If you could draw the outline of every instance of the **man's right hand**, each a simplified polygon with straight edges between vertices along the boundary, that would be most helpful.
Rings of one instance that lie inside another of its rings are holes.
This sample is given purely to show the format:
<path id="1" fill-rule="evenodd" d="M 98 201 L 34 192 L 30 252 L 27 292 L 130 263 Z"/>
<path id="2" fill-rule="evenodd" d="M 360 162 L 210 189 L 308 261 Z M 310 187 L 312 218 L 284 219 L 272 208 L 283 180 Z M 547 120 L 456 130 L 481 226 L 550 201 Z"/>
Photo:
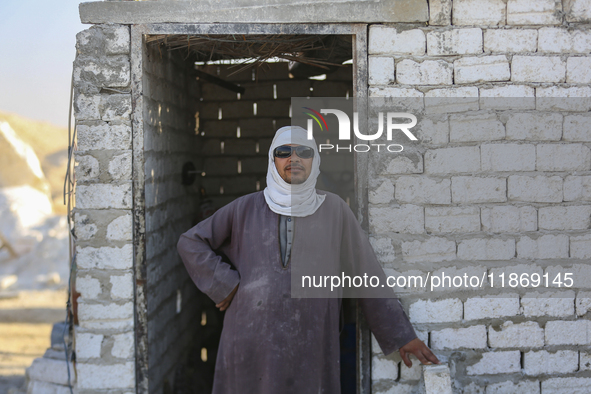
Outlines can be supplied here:
<path id="1" fill-rule="evenodd" d="M 220 311 L 225 311 L 229 306 L 239 286 L 239 283 L 233 290 L 224 300 L 214 306 L 219 307 Z"/>

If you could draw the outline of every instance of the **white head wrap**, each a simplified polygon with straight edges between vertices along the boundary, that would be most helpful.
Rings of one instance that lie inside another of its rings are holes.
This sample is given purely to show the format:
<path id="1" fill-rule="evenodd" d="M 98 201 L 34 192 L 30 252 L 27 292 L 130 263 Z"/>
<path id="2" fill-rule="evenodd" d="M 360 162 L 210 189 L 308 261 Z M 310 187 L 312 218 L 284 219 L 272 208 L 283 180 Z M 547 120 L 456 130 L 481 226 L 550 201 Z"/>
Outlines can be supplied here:
<path id="1" fill-rule="evenodd" d="M 269 160 L 267 176 L 266 178 L 267 186 L 264 191 L 265 200 L 272 211 L 279 214 L 289 216 L 304 217 L 313 214 L 320 206 L 325 199 L 325 195 L 318 195 L 315 188 L 318 176 L 320 173 L 320 157 L 314 140 L 307 140 L 307 130 L 297 126 L 286 126 L 279 129 L 276 133 L 269 150 Z M 290 184 L 283 180 L 276 168 L 274 160 L 273 151 L 277 146 L 292 144 L 308 146 L 314 149 L 314 154 L 311 172 L 308 178 L 302 184 Z"/>

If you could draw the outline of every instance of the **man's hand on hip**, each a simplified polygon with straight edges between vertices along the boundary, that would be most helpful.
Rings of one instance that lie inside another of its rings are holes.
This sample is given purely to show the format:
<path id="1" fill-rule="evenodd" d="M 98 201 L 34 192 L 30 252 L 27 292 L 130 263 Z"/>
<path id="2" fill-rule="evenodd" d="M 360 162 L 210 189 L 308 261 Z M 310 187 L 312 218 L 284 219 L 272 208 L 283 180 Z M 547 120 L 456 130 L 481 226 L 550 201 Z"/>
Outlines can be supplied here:
<path id="1" fill-rule="evenodd" d="M 410 368 L 412 366 L 412 362 L 409 358 L 409 354 L 414 354 L 422 364 L 428 365 L 433 363 L 440 364 L 440 362 L 436 356 L 432 352 L 422 341 L 416 338 L 411 341 L 399 349 L 400 354 L 406 366 Z"/>
<path id="2" fill-rule="evenodd" d="M 226 310 L 229 306 L 239 286 L 239 283 L 233 290 L 224 300 L 217 304 L 215 305 L 221 310 L 219 311 L 223 311 Z"/>

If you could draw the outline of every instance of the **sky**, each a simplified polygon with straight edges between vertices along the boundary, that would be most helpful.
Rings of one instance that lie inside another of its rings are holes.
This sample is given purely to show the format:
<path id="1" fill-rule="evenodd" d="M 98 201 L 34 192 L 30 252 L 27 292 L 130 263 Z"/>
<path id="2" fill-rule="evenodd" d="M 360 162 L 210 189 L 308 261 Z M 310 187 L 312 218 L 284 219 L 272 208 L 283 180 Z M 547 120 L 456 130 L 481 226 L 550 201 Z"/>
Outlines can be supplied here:
<path id="1" fill-rule="evenodd" d="M 15 113 L 31 119 L 46 121 L 58 126 L 67 126 L 72 69 L 75 53 L 76 33 L 89 27 L 80 23 L 78 8 L 79 0 L 61 0 L 57 1 L 39 0 L 0 0 L 0 80 L 0 111 Z"/>

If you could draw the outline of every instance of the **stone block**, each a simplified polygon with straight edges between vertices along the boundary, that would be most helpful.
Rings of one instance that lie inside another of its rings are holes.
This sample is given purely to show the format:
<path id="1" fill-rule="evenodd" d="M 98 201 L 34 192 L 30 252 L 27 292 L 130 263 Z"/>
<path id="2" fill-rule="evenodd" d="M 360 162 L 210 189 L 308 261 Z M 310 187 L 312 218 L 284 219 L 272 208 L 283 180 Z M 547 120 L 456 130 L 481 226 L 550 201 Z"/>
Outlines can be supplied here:
<path id="1" fill-rule="evenodd" d="M 570 144 L 538 144 L 536 150 L 537 155 L 536 160 L 536 170 L 541 171 L 588 171 L 591 167 L 591 151 L 586 145 L 572 143 Z"/>
<path id="2" fill-rule="evenodd" d="M 476 146 L 467 146 L 465 147 L 454 147 L 429 150 L 425 153 L 425 171 L 429 174 L 439 174 L 446 175 L 452 173 L 470 173 L 480 170 L 480 149 Z"/>
<path id="3" fill-rule="evenodd" d="M 540 394 L 540 382 L 538 381 L 521 380 L 520 382 L 514 383 L 510 381 L 502 382 L 501 383 L 489 384 L 486 388 L 486 394 Z"/>
<path id="4" fill-rule="evenodd" d="M 462 320 L 463 308 L 462 302 L 458 299 L 446 299 L 433 301 L 429 300 L 419 300 L 411 304 L 409 310 L 409 318 L 412 323 L 435 323 L 456 322 Z"/>
<path id="5" fill-rule="evenodd" d="M 567 22 L 591 22 L 591 9 L 587 0 L 563 0 L 563 8 Z"/>
<path id="6" fill-rule="evenodd" d="M 74 220 L 75 226 L 74 228 L 77 239 L 81 241 L 86 240 L 90 240 L 97 234 L 98 228 L 96 224 L 92 222 L 90 218 L 85 214 L 83 214 L 76 212 L 74 216 Z"/>
<path id="7" fill-rule="evenodd" d="M 80 302 L 78 305 L 78 314 L 80 321 L 115 320 L 119 320 L 133 318 L 133 313 L 134 307 L 133 302 L 129 302 L 120 305 L 115 303 L 97 304 L 89 304 L 85 302 Z"/>
<path id="8" fill-rule="evenodd" d="M 570 115 L 566 115 L 564 118 L 563 132 L 562 141 L 578 141 L 591 142 L 591 116 L 588 114 L 574 114 Z"/>
<path id="9" fill-rule="evenodd" d="M 574 291 L 562 291 L 564 292 L 552 293 L 537 293 L 539 292 L 528 293 L 520 299 L 524 317 L 530 317 L 550 316 L 555 317 L 566 317 L 574 315 L 575 311 L 575 295 Z"/>
<path id="10" fill-rule="evenodd" d="M 126 55 L 113 56 L 96 58 L 90 57 L 77 57 L 74 63 L 74 85 L 77 87 L 86 84 L 92 85 L 95 89 L 106 88 L 121 88 L 128 87 L 130 83 L 130 58 Z"/>
<path id="11" fill-rule="evenodd" d="M 546 345 L 587 345 L 591 343 L 590 326 L 588 320 L 578 320 L 574 321 L 550 321 L 546 323 L 545 330 L 545 341 Z"/>
<path id="12" fill-rule="evenodd" d="M 403 361 L 400 364 L 400 381 L 417 381 L 421 379 L 422 375 L 422 369 L 420 361 L 413 355 L 410 355 L 409 358 L 413 364 L 410 368 L 405 365 Z"/>
<path id="13" fill-rule="evenodd" d="M 369 240 L 370 240 L 371 245 L 375 252 L 377 256 L 379 261 L 383 264 L 392 263 L 396 260 L 396 253 L 390 238 L 378 238 L 370 236 Z"/>
<path id="14" fill-rule="evenodd" d="M 427 204 L 451 204 L 450 179 L 437 179 L 413 176 L 401 176 L 396 181 L 396 190 L 394 196 L 398 203 Z"/>
<path id="15" fill-rule="evenodd" d="M 476 232 L 480 231 L 480 211 L 478 207 L 425 207 L 425 228 L 428 233 L 461 233 Z"/>
<path id="16" fill-rule="evenodd" d="M 414 98 L 423 97 L 424 95 L 423 93 L 415 89 L 405 88 L 383 87 L 369 87 L 369 97 L 402 98 L 412 97 Z"/>
<path id="17" fill-rule="evenodd" d="M 448 328 L 437 331 L 431 331 L 430 336 L 430 345 L 432 349 L 453 349 L 453 350 L 462 348 L 469 349 L 483 349 L 487 347 L 487 333 L 485 325 L 478 325 L 465 328 Z"/>
<path id="18" fill-rule="evenodd" d="M 575 302 L 577 316 L 582 316 L 586 314 L 590 309 L 591 311 L 591 292 L 580 291 L 577 295 Z"/>
<path id="19" fill-rule="evenodd" d="M 452 0 L 431 0 L 429 3 L 429 26 L 447 26 L 451 24 Z"/>
<path id="20" fill-rule="evenodd" d="M 483 171 L 535 171 L 536 155 L 535 145 L 531 144 L 525 144 L 506 143 L 502 144 L 485 144 L 481 145 L 481 167 Z"/>
<path id="21" fill-rule="evenodd" d="M 101 118 L 99 108 L 101 99 L 101 95 L 92 94 L 76 93 L 74 101 L 74 114 L 76 119 L 81 121 L 98 120 Z"/>
<path id="22" fill-rule="evenodd" d="M 101 358 L 101 349 L 104 336 L 99 334 L 89 333 L 80 332 L 80 330 L 76 330 L 75 336 L 76 340 L 76 356 L 77 360 L 84 360 L 94 358 Z"/>
<path id="23" fill-rule="evenodd" d="M 587 84 L 591 83 L 591 57 L 569 57 L 567 60 L 566 83 L 576 83 Z"/>
<path id="24" fill-rule="evenodd" d="M 420 142 L 424 144 L 443 145 L 449 143 L 449 122 L 446 116 L 440 119 L 436 118 L 431 118 L 423 117 L 416 127 L 416 135 Z"/>
<path id="25" fill-rule="evenodd" d="M 510 321 L 506 321 L 500 326 L 498 330 L 494 327 L 490 326 L 488 330 L 488 345 L 493 348 L 529 348 L 544 347 L 544 329 L 540 327 L 538 323 L 532 321 L 516 324 Z"/>
<path id="26" fill-rule="evenodd" d="M 432 56 L 458 55 L 473 54 L 480 54 L 483 50 L 483 45 L 482 30 L 479 28 L 466 28 L 462 29 L 457 29 L 441 31 L 432 31 L 427 34 L 427 55 Z"/>
<path id="27" fill-rule="evenodd" d="M 396 64 L 396 79 L 399 84 L 420 85 L 450 85 L 453 83 L 452 78 L 453 68 L 452 64 L 442 60 L 426 60 L 420 63 L 409 59 L 404 59 Z"/>
<path id="28" fill-rule="evenodd" d="M 111 351 L 111 355 L 116 358 L 129 359 L 134 357 L 135 350 L 134 333 L 132 332 L 128 332 L 121 334 L 113 335 L 114 343 Z"/>
<path id="29" fill-rule="evenodd" d="M 26 373 L 29 380 L 63 385 L 67 385 L 68 383 L 67 364 L 65 360 L 58 360 L 46 358 L 35 358 L 32 363 L 31 366 L 27 368 Z M 75 383 L 75 376 L 72 372 L 72 383 Z M 70 371 L 73 372 L 71 363 L 70 365 Z"/>
<path id="30" fill-rule="evenodd" d="M 396 28 L 378 25 L 376 26 L 370 26 L 369 33 L 369 39 L 368 50 L 369 54 L 374 55 L 406 54 L 410 55 L 424 55 L 426 40 L 424 32 L 419 29 L 406 30 L 398 32 Z"/>
<path id="31" fill-rule="evenodd" d="M 485 113 L 470 115 L 450 115 L 449 121 L 450 133 L 450 142 L 464 142 L 500 140 L 505 139 L 505 127 L 497 117 L 495 113 Z"/>
<path id="32" fill-rule="evenodd" d="M 516 113 L 507 115 L 506 124 L 506 138 L 512 140 L 545 141 L 556 141 L 560 140 L 562 133 L 563 116 L 558 113 L 527 112 L 529 113 Z"/>
<path id="33" fill-rule="evenodd" d="M 77 264 L 79 269 L 131 269 L 133 265 L 133 248 L 131 243 L 120 248 L 112 247 L 100 247 L 98 248 L 77 246 Z"/>
<path id="34" fill-rule="evenodd" d="M 122 154 L 114 156 L 109 163 L 108 171 L 112 178 L 116 180 L 132 180 L 132 155 L 131 151 Z"/>
<path id="35" fill-rule="evenodd" d="M 132 217 L 129 213 L 116 218 L 108 224 L 107 229 L 107 239 L 114 241 L 131 241 L 133 237 L 132 230 Z"/>
<path id="36" fill-rule="evenodd" d="M 533 29 L 487 29 L 484 33 L 484 51 L 489 52 L 516 53 L 532 53 L 537 51 L 537 45 L 538 31 Z"/>
<path id="37" fill-rule="evenodd" d="M 456 257 L 456 244 L 454 241 L 443 238 L 435 237 L 431 237 L 423 241 L 418 240 L 412 241 L 407 241 L 402 243 L 402 252 L 404 260 L 411 263 L 418 262 L 436 262 L 454 260 Z"/>
<path id="38" fill-rule="evenodd" d="M 467 239 L 459 241 L 457 251 L 459 259 L 466 260 L 508 260 L 515 257 L 515 240 L 511 239 L 506 240 L 491 238 L 489 239 L 477 238 L 475 239 Z"/>
<path id="39" fill-rule="evenodd" d="M 517 257 L 525 259 L 548 259 L 569 258 L 569 240 L 567 235 L 561 234 L 556 235 L 550 234 L 546 234 L 534 239 L 523 235 L 517 242 Z"/>
<path id="40" fill-rule="evenodd" d="M 76 163 L 75 168 L 76 180 L 80 182 L 93 181 L 98 181 L 99 173 L 99 163 L 97 159 L 90 155 L 75 155 Z"/>
<path id="41" fill-rule="evenodd" d="M 130 45 L 131 40 L 130 27 L 125 25 L 102 25 L 102 30 L 105 37 L 105 55 L 115 55 L 130 54 Z"/>
<path id="42" fill-rule="evenodd" d="M 487 232 L 502 233 L 518 233 L 528 231 L 537 231 L 537 211 L 534 207 L 528 206 L 523 206 L 519 207 L 513 206 L 495 206 L 490 208 L 481 208 L 481 214 L 482 230 Z"/>
<path id="43" fill-rule="evenodd" d="M 77 126 L 78 136 L 77 135 L 78 151 L 93 150 L 126 150 L 131 149 L 131 127 L 123 124 L 118 125 L 104 124 L 92 126 L 81 125 Z"/>
<path id="44" fill-rule="evenodd" d="M 423 380 L 426 393 L 452 394 L 451 374 L 448 366 L 444 364 L 439 365 L 423 365 Z"/>
<path id="45" fill-rule="evenodd" d="M 80 293 L 82 298 L 87 299 L 94 299 L 98 297 L 102 292 L 101 285 L 99 280 L 88 275 L 83 276 L 81 275 L 76 277 L 76 290 Z"/>
<path id="46" fill-rule="evenodd" d="M 420 206 L 409 204 L 404 204 L 397 208 L 374 208 L 370 207 L 369 212 L 369 217 L 371 232 L 375 234 L 381 234 L 390 232 L 401 233 L 419 234 L 424 233 L 424 209 Z"/>
<path id="47" fill-rule="evenodd" d="M 454 61 L 454 81 L 456 84 L 500 81 L 508 81 L 511 76 L 509 67 L 509 63 L 505 55 L 496 55 L 498 56 L 475 57 L 465 57 Z"/>
<path id="48" fill-rule="evenodd" d="M 373 356 L 372 361 L 371 375 L 373 381 L 384 379 L 387 380 L 394 380 L 398 379 L 398 365 L 400 361 L 392 357 L 378 356 Z"/>
<path id="49" fill-rule="evenodd" d="M 68 386 L 50 383 L 39 381 L 28 381 L 27 391 L 28 393 L 35 394 L 39 393 L 42 394 L 72 394 Z"/>
<path id="50" fill-rule="evenodd" d="M 504 294 L 497 296 L 480 297 L 468 298 L 464 304 L 464 320 L 472 320 L 498 318 L 510 316 L 516 316 L 520 314 L 519 296 L 514 294 Z"/>
<path id="51" fill-rule="evenodd" d="M 454 88 L 434 89 L 429 90 L 425 95 L 425 106 L 429 114 L 447 114 L 455 112 L 477 111 L 479 108 L 479 92 L 477 87 L 452 87 Z"/>
<path id="52" fill-rule="evenodd" d="M 132 187 L 131 183 L 120 185 L 102 184 L 78 185 L 76 191 L 76 207 L 80 209 L 132 209 Z"/>
<path id="53" fill-rule="evenodd" d="M 569 30 L 563 27 L 546 27 L 540 29 L 538 35 L 538 52 L 543 53 L 556 53 L 579 54 L 588 54 L 591 50 L 591 31 L 585 30 Z"/>
<path id="54" fill-rule="evenodd" d="M 389 161 L 383 174 L 391 174 L 395 175 L 400 174 L 419 174 L 423 172 L 423 156 L 419 153 L 403 156 L 397 155 L 391 159 Z"/>
<path id="55" fill-rule="evenodd" d="M 387 85 L 394 82 L 394 58 L 390 57 L 386 57 L 370 56 L 369 59 L 368 69 L 369 77 L 369 85 Z"/>
<path id="56" fill-rule="evenodd" d="M 516 82 L 564 82 L 566 73 L 566 62 L 559 57 L 527 56 L 515 55 L 512 60 L 511 71 L 511 81 Z"/>
<path id="57" fill-rule="evenodd" d="M 591 370 L 591 354 L 583 352 L 580 352 L 580 357 L 579 366 L 580 364 L 579 370 L 584 371 L 586 371 Z"/>
<path id="58" fill-rule="evenodd" d="M 500 352 L 491 352 L 483 353 L 481 359 L 475 364 L 467 367 L 467 375 L 502 374 L 516 373 L 521 371 L 521 353 L 518 351 L 502 351 Z"/>
<path id="59" fill-rule="evenodd" d="M 579 236 L 570 236 L 570 257 L 578 259 L 591 259 L 591 234 Z"/>
<path id="60" fill-rule="evenodd" d="M 386 179 L 381 182 L 379 186 L 368 192 L 368 199 L 371 204 L 383 204 L 390 203 L 394 198 L 394 192 L 395 188 L 391 180 Z"/>
<path id="61" fill-rule="evenodd" d="M 538 218 L 539 228 L 543 230 L 580 230 L 589 229 L 591 223 L 590 219 L 591 211 L 591 206 L 586 205 L 584 206 L 561 206 L 541 207 L 538 212 Z"/>
<path id="62" fill-rule="evenodd" d="M 562 4 L 560 0 L 538 0 L 534 1 L 524 0 L 508 0 L 507 5 L 507 25 L 559 25 L 562 21 Z"/>
<path id="63" fill-rule="evenodd" d="M 134 293 L 133 275 L 130 273 L 122 275 L 112 275 L 110 278 L 111 290 L 110 294 L 112 299 L 118 300 L 125 299 L 133 299 Z"/>
<path id="64" fill-rule="evenodd" d="M 452 183 L 451 187 L 453 203 L 473 203 L 496 202 L 503 202 L 507 201 L 506 178 L 488 177 L 455 176 L 451 178 Z"/>
<path id="65" fill-rule="evenodd" d="M 561 177 L 557 176 L 545 176 L 543 175 L 533 176 L 512 175 L 508 177 L 508 197 L 510 201 L 543 202 L 562 202 L 562 187 L 563 181 Z"/>
<path id="66" fill-rule="evenodd" d="M 502 0 L 454 0 L 452 13 L 453 19 L 453 25 L 477 25 L 491 26 L 504 25 L 506 22 L 506 3 Z"/>
<path id="67" fill-rule="evenodd" d="M 486 109 L 503 110 L 530 110 L 536 108 L 535 97 L 535 90 L 531 87 L 523 85 L 507 85 L 503 86 L 496 86 L 489 88 L 479 88 L 480 98 L 480 108 L 484 110 Z"/>
<path id="68" fill-rule="evenodd" d="M 567 377 L 563 378 L 550 378 L 546 380 L 542 381 L 541 386 L 542 393 L 563 394 L 582 394 L 586 393 L 591 385 L 591 378 L 579 377 Z"/>
<path id="69" fill-rule="evenodd" d="M 99 106 L 99 110 L 100 116 L 103 121 L 129 121 L 132 109 L 131 100 L 131 94 L 102 94 Z"/>
<path id="70" fill-rule="evenodd" d="M 531 351 L 524 353 L 524 373 L 527 375 L 537 375 L 546 374 L 550 375 L 557 374 L 562 374 L 575 372 L 578 368 L 579 360 L 579 355 L 577 351 L 569 350 L 560 350 L 552 353 L 544 350 L 539 351 Z"/>
<path id="71" fill-rule="evenodd" d="M 135 362 L 128 362 L 123 364 L 103 365 L 95 364 L 77 363 L 77 370 L 78 380 L 77 389 L 89 389 L 96 390 L 107 389 L 111 390 L 120 389 L 135 389 Z"/>

